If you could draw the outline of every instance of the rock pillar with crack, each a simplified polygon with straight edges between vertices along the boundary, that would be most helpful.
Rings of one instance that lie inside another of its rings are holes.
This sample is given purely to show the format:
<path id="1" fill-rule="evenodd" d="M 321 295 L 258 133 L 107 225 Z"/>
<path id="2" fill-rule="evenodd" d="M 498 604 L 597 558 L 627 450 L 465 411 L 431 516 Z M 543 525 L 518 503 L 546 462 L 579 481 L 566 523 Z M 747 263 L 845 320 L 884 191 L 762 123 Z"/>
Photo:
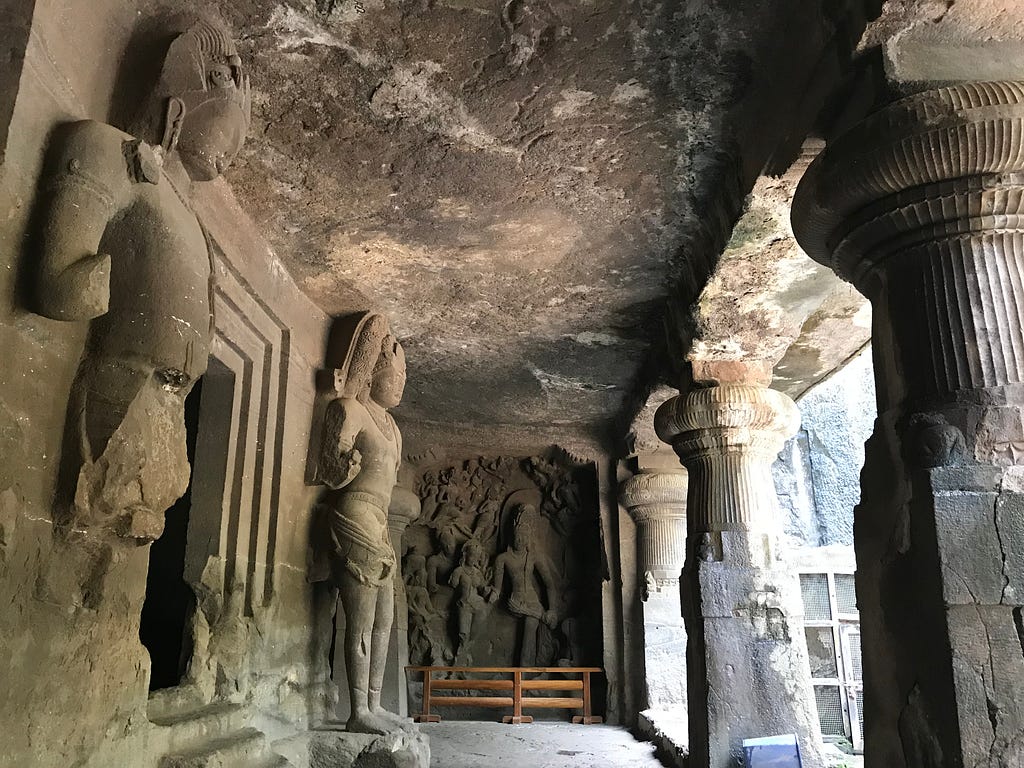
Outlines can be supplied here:
<path id="1" fill-rule="evenodd" d="M 831 267 L 871 299 L 879 418 L 867 448 L 861 502 L 856 511 L 857 586 L 864 652 L 867 763 L 898 768 L 935 765 L 1024 765 L 1024 705 L 1018 693 L 1024 682 L 1024 633 L 1021 615 L 1024 591 L 1024 365 L 1024 83 L 964 83 L 917 94 L 883 108 L 830 144 L 805 173 L 793 204 L 793 224 L 798 240 L 812 258 Z"/>
<path id="2" fill-rule="evenodd" d="M 805 768 L 822 766 L 819 726 L 813 703 L 798 577 L 780 558 L 778 504 L 770 467 L 785 441 L 799 428 L 799 414 L 791 399 L 760 384 L 730 383 L 694 389 L 661 405 L 654 420 L 659 437 L 672 445 L 689 473 L 687 561 L 682 576 L 683 607 L 688 636 L 688 681 L 691 766 L 726 768 L 742 762 L 742 739 L 759 736 L 794 733 L 799 737 Z"/>
<path id="3" fill-rule="evenodd" d="M 687 688 L 685 670 L 686 636 L 680 605 L 680 575 L 685 561 L 686 527 L 687 475 L 681 470 L 674 472 L 643 470 L 622 483 L 619 498 L 637 524 L 637 557 L 639 574 L 643 581 L 642 598 L 646 709 L 651 718 L 662 716 L 675 721 L 685 718 Z"/>

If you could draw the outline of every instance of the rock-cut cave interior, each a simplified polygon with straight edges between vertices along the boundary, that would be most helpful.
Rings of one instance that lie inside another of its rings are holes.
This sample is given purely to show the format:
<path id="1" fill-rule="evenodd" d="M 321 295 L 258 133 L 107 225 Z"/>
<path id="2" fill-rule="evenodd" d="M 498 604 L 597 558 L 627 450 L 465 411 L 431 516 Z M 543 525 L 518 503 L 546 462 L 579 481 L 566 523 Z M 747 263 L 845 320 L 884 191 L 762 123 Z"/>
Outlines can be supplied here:
<path id="1" fill-rule="evenodd" d="M 0 0 L 0 355 L 0 768 L 1024 768 L 1024 0 Z"/>

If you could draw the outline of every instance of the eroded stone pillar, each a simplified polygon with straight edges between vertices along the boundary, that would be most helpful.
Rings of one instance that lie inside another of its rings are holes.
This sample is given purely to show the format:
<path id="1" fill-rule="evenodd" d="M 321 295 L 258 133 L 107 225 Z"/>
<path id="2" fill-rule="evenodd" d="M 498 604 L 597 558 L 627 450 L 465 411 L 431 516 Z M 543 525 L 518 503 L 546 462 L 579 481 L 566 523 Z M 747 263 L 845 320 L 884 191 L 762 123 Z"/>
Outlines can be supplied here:
<path id="1" fill-rule="evenodd" d="M 858 603 L 861 612 L 865 679 L 865 747 L 868 766 L 1024 766 L 1024 621 L 1024 384 L 1024 83 L 964 83 L 918 94 L 882 109 L 829 145 L 806 173 L 794 201 L 793 224 L 800 243 L 812 258 L 831 267 L 871 299 L 879 418 L 867 447 L 861 502 L 855 513 Z"/>
<path id="2" fill-rule="evenodd" d="M 800 415 L 791 399 L 760 384 L 731 383 L 694 389 L 661 405 L 654 419 L 659 436 L 673 446 L 689 473 L 687 550 L 681 591 L 688 636 L 688 686 L 691 765 L 697 768 L 729 768 L 742 763 L 742 739 L 791 733 L 798 735 L 805 768 L 821 767 L 820 735 L 811 688 L 798 576 L 779 559 L 780 515 L 770 468 L 785 440 L 797 431 Z"/>
<path id="3" fill-rule="evenodd" d="M 620 499 L 637 524 L 638 569 L 644 581 L 642 610 L 643 616 L 646 708 L 658 712 L 671 713 L 680 720 L 684 719 L 687 700 L 685 667 L 686 637 L 680 606 L 679 580 L 685 559 L 687 475 L 682 472 L 658 472 L 643 470 L 621 484 Z"/>
<path id="4" fill-rule="evenodd" d="M 396 485 L 393 490 L 388 512 L 388 529 L 398 565 L 395 575 L 395 616 L 388 648 L 388 660 L 382 693 L 382 706 L 403 716 L 408 716 L 408 691 L 406 681 L 405 666 L 409 664 L 408 639 L 408 611 L 405 587 L 401 571 L 402 551 L 402 538 L 407 527 L 419 517 L 421 509 L 420 498 L 412 491 Z"/>

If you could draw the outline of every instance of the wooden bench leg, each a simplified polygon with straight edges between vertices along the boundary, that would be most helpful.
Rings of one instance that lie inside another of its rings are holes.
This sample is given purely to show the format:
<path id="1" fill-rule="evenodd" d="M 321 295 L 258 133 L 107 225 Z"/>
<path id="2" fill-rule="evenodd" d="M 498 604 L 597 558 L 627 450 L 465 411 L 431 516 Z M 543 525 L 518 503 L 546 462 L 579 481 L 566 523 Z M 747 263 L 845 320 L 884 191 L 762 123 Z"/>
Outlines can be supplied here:
<path id="1" fill-rule="evenodd" d="M 431 679 L 432 681 L 432 675 L 430 670 L 424 670 L 423 675 L 423 695 L 422 699 L 423 712 L 413 717 L 414 722 L 419 723 L 437 723 L 441 721 L 440 717 L 430 713 L 430 709 L 432 690 Z"/>
<path id="2" fill-rule="evenodd" d="M 603 722 L 602 717 L 592 715 L 591 702 L 590 672 L 583 672 L 583 696 L 584 712 L 582 716 L 575 716 L 571 719 L 574 724 L 599 724 Z"/>
<path id="3" fill-rule="evenodd" d="M 512 716 L 506 716 L 501 720 L 505 724 L 533 723 L 533 716 L 524 716 L 522 713 L 522 702 L 521 698 L 522 684 L 521 672 L 517 670 L 513 672 L 513 703 L 514 711 Z"/>

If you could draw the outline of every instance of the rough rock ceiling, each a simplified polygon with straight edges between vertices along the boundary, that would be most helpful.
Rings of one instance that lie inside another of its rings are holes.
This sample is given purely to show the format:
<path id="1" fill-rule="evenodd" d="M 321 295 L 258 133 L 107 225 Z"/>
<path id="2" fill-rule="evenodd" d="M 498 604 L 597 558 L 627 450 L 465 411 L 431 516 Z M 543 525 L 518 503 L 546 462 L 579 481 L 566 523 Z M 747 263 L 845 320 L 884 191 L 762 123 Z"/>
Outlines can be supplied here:
<path id="1" fill-rule="evenodd" d="M 726 152 L 720 116 L 758 83 L 768 65 L 795 21 L 812 16 L 815 28 L 835 28 L 860 0 L 796 1 L 756 7 L 724 0 L 697 5 L 600 0 L 420 0 L 245 0 L 217 5 L 236 30 L 252 74 L 255 100 L 252 136 L 228 181 L 304 290 L 330 314 L 371 306 L 388 312 L 409 353 L 410 383 L 401 416 L 411 421 L 594 430 L 618 417 L 636 393 L 651 341 L 661 335 L 662 305 L 689 254 L 686 228 L 710 214 L 693 200 L 717 180 L 710 171 Z M 706 342 L 725 337 L 738 301 L 764 310 L 738 341 L 741 348 L 759 334 L 799 340 L 780 368 L 780 384 L 794 395 L 842 361 L 864 339 L 837 333 L 862 311 L 856 295 L 796 251 L 785 230 L 790 183 L 763 182 L 732 242 L 729 258 L 701 299 Z M 781 88 L 799 92 L 814 67 L 794 64 L 799 77 Z M 764 40 L 775 40 L 775 53 L 755 55 Z M 780 115 L 760 110 L 767 123 Z"/>

